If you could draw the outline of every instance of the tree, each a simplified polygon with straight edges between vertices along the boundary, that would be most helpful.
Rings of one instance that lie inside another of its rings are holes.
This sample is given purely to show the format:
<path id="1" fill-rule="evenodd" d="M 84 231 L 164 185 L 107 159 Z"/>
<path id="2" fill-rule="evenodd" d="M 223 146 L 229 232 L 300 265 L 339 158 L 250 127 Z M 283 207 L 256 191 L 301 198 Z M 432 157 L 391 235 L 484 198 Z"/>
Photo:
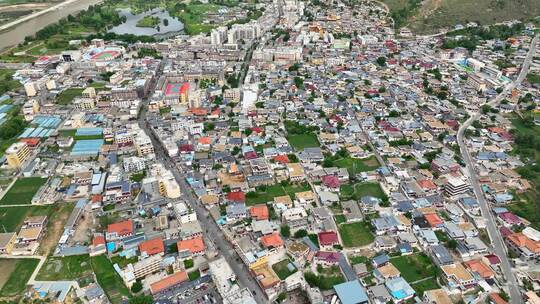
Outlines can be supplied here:
<path id="1" fill-rule="evenodd" d="M 386 58 L 381 56 L 382 57 L 378 57 L 376 61 L 378 65 L 383 66 L 387 65 L 386 64 Z"/>
<path id="2" fill-rule="evenodd" d="M 290 237 L 290 227 L 287 225 L 282 225 L 280 228 L 280 232 L 282 236 L 286 238 Z"/>
<path id="3" fill-rule="evenodd" d="M 285 292 L 281 292 L 283 293 L 280 293 L 276 299 L 276 301 L 281 303 L 282 302 L 287 298 L 287 294 Z"/>
<path id="4" fill-rule="evenodd" d="M 141 291 L 143 287 L 141 283 L 142 282 L 137 281 L 132 285 L 131 290 L 132 292 L 136 294 L 137 293 Z"/>
<path id="5" fill-rule="evenodd" d="M 451 241 L 450 239 L 447 243 L 447 246 L 451 249 L 456 249 L 457 247 L 457 241 L 453 239 Z"/>
<path id="6" fill-rule="evenodd" d="M 304 88 L 304 84 L 303 84 L 304 82 L 302 77 L 300 77 L 296 76 L 295 78 L 294 76 L 294 81 L 295 85 L 298 89 L 302 89 Z"/>
<path id="7" fill-rule="evenodd" d="M 299 229 L 301 230 L 297 230 L 294 234 L 294 238 L 302 238 L 308 235 L 308 232 L 304 229 Z"/>

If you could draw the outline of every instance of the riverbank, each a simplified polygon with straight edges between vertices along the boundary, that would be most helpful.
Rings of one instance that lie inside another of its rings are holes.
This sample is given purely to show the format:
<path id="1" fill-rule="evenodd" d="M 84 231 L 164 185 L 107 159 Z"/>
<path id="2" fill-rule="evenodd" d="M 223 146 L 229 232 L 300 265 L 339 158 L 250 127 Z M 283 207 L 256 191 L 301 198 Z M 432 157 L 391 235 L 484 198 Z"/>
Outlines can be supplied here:
<path id="1" fill-rule="evenodd" d="M 41 29 L 49 25 L 53 24 L 70 15 L 76 14 L 92 5 L 100 4 L 104 0 L 68 0 L 43 10 L 26 16 L 12 22 L 0 26 L 0 50 L 3 50 L 9 47 L 14 46 L 24 41 L 25 37 L 32 36 Z"/>

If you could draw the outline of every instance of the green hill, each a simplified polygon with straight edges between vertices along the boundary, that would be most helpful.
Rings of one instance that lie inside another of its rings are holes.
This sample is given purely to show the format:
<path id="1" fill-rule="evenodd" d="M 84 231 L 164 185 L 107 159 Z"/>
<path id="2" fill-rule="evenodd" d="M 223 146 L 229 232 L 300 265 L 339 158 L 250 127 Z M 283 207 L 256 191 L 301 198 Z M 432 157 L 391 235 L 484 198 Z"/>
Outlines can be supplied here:
<path id="1" fill-rule="evenodd" d="M 414 32 L 420 34 L 426 34 L 435 33 L 445 28 L 452 28 L 457 24 L 465 24 L 469 22 L 476 22 L 482 25 L 486 25 L 515 19 L 526 20 L 540 16 L 540 1 L 536 0 L 427 0 L 381 0 L 390 8 L 391 14 L 394 18 L 397 28 L 408 27 Z"/>

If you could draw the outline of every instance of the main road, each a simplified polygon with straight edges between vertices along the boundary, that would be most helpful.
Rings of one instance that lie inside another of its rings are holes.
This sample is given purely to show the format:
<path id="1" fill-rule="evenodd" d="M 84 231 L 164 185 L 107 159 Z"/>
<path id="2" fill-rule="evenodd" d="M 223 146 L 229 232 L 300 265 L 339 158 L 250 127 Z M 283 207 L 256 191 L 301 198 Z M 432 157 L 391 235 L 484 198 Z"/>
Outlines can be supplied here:
<path id="1" fill-rule="evenodd" d="M 191 188 L 186 181 L 186 177 L 182 171 L 178 169 L 177 165 L 167 154 L 161 142 L 157 137 L 151 126 L 147 122 L 147 109 L 145 104 L 143 104 L 138 117 L 138 123 L 141 128 L 151 139 L 157 159 L 162 161 L 165 165 L 173 174 L 181 189 L 183 197 L 190 205 L 192 209 L 196 212 L 198 219 L 201 224 L 205 238 L 214 242 L 218 251 L 225 259 L 234 271 L 241 286 L 250 290 L 257 303 L 267 303 L 268 299 L 264 295 L 262 290 L 244 263 L 242 263 L 233 245 L 226 239 L 225 235 L 214 220 L 209 216 L 209 212 L 201 205 L 193 193 Z M 163 67 L 162 62 L 156 76 L 156 82 L 161 75 Z M 155 89 L 155 81 L 151 92 Z"/>
<path id="2" fill-rule="evenodd" d="M 505 245 L 495 223 L 489 204 L 486 199 L 482 190 L 475 171 L 474 163 L 465 143 L 464 138 L 464 131 L 476 120 L 481 116 L 481 112 L 478 112 L 473 115 L 464 123 L 463 123 L 458 131 L 457 139 L 467 170 L 473 189 L 481 208 L 482 214 L 486 221 L 487 230 L 491 240 L 495 252 L 501 261 L 501 268 L 507 284 L 511 303 L 524 303 L 517 280 L 507 256 Z M 521 70 L 516 80 L 507 85 L 501 93 L 487 104 L 491 106 L 496 106 L 506 97 L 508 93 L 518 86 L 525 78 L 535 53 L 539 35 L 536 35 L 531 42 L 528 53 L 522 65 Z"/>

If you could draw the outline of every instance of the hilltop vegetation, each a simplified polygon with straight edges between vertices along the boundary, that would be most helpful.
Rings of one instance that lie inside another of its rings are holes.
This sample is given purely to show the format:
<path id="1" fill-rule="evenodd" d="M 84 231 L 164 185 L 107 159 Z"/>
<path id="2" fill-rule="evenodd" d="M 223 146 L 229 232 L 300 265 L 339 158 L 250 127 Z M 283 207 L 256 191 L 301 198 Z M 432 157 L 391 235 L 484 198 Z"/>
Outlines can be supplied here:
<path id="1" fill-rule="evenodd" d="M 474 22 L 485 25 L 516 19 L 520 20 L 524 20 L 540 16 L 540 1 L 536 0 L 477 0 L 473 1 L 467 0 L 381 0 L 388 6 L 395 21 L 397 28 L 408 26 L 414 33 L 425 34 L 435 33 L 444 28 L 452 28 L 457 24 L 465 24 L 469 22 Z"/>

